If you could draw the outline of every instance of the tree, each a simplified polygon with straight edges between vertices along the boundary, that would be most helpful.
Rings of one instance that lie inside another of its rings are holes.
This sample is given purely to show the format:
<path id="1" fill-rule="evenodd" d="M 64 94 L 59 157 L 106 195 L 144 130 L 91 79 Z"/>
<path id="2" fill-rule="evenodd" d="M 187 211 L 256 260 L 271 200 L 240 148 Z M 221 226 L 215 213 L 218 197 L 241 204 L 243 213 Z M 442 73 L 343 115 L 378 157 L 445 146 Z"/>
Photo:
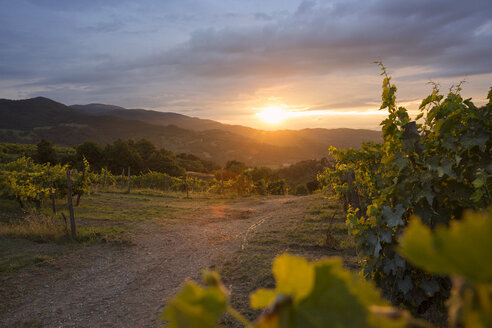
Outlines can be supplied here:
<path id="1" fill-rule="evenodd" d="M 43 139 L 37 144 L 37 148 L 35 156 L 36 161 L 43 164 L 46 163 L 53 163 L 53 165 L 56 161 L 56 153 L 50 141 L 46 140 L 47 139 Z"/>
<path id="2" fill-rule="evenodd" d="M 201 159 L 201 161 L 203 165 L 207 171 L 205 172 L 209 173 L 212 172 L 221 168 L 222 167 L 218 164 L 210 160 L 207 160 Z"/>
<path id="3" fill-rule="evenodd" d="M 324 168 L 330 164 L 326 158 L 323 158 L 319 160 L 307 160 L 296 163 L 284 168 L 279 169 L 278 172 L 279 178 L 285 179 L 288 185 L 292 188 L 296 187 L 299 184 L 307 184 L 308 182 L 317 181 L 317 175 L 323 172 Z"/>
<path id="4" fill-rule="evenodd" d="M 153 143 L 146 139 L 141 139 L 136 142 L 135 142 L 133 146 L 139 154 L 144 161 L 146 161 L 157 151 L 155 146 Z"/>
<path id="5" fill-rule="evenodd" d="M 236 160 L 231 160 L 226 163 L 225 169 L 233 172 L 237 174 L 241 174 L 247 168 L 245 164 Z"/>
<path id="6" fill-rule="evenodd" d="M 176 157 L 180 166 L 184 167 L 188 171 L 192 171 L 205 173 L 209 173 L 214 171 L 220 169 L 220 165 L 212 161 L 202 159 L 192 154 L 180 153 Z"/>
<path id="7" fill-rule="evenodd" d="M 118 139 L 111 145 L 107 145 L 104 149 L 104 155 L 109 169 L 112 173 L 116 174 L 120 174 L 122 170 L 131 167 L 131 172 L 136 173 L 140 172 L 145 168 L 145 164 L 140 155 L 134 148 L 130 146 L 130 142 L 128 142 Z"/>
<path id="8" fill-rule="evenodd" d="M 306 185 L 307 184 L 300 184 L 296 186 L 295 191 L 295 195 L 301 196 L 310 194 L 309 193 L 309 191 Z"/>
<path id="9" fill-rule="evenodd" d="M 86 141 L 85 142 L 75 147 L 76 151 L 77 162 L 82 163 L 83 157 L 87 160 L 91 166 L 93 170 L 98 171 L 103 167 L 105 163 L 103 154 L 103 150 L 96 141 Z"/>
<path id="10" fill-rule="evenodd" d="M 177 177 L 182 176 L 186 173 L 185 169 L 179 165 L 174 156 L 168 151 L 163 149 L 153 153 L 147 161 L 148 168 L 152 171 L 160 172 L 169 174 L 169 175 Z"/>
<path id="11" fill-rule="evenodd" d="M 250 175 L 251 177 L 254 183 L 255 183 L 261 180 L 264 182 L 278 179 L 277 174 L 274 174 L 273 170 L 267 167 L 256 167 L 252 169 L 251 168 Z"/>
<path id="12" fill-rule="evenodd" d="M 269 194 L 274 195 L 285 195 L 286 189 L 286 184 L 284 180 L 279 180 L 277 181 L 268 183 L 267 188 Z"/>
<path id="13" fill-rule="evenodd" d="M 201 161 L 201 159 L 196 156 L 191 154 L 181 153 L 176 156 L 176 158 L 180 166 L 184 167 L 187 171 L 201 172 L 205 173 L 207 170 L 203 165 Z"/>

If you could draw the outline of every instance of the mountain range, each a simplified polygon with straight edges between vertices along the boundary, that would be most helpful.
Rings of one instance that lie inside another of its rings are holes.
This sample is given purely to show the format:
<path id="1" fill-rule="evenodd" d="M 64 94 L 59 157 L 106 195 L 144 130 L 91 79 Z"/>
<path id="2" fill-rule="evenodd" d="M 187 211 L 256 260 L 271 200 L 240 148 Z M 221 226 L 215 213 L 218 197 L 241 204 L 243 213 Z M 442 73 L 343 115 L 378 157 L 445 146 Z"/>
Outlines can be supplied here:
<path id="1" fill-rule="evenodd" d="M 345 148 L 351 147 L 356 148 L 364 141 L 381 141 L 381 132 L 361 129 L 311 129 L 266 131 L 238 125 L 230 125 L 211 120 L 192 117 L 176 113 L 139 109 L 131 109 L 110 105 L 100 104 L 74 105 L 68 106 L 44 97 L 39 97 L 30 99 L 18 100 L 0 99 L 0 141 L 9 142 L 36 143 L 43 137 L 60 146 L 74 146 L 86 140 L 94 140 L 103 145 L 118 139 L 136 139 L 145 138 L 153 142 L 156 146 L 168 149 L 176 153 L 189 153 L 224 164 L 228 160 L 235 159 L 251 165 L 263 165 L 275 167 L 308 159 L 314 159 L 326 156 L 330 146 Z"/>

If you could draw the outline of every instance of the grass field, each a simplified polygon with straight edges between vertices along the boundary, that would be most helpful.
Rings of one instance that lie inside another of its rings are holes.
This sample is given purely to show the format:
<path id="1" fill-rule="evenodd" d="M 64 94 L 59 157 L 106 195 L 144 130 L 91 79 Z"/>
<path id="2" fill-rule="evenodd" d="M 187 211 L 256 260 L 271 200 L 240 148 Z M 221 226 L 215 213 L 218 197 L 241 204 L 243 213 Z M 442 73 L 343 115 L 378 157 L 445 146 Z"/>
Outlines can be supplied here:
<path id="1" fill-rule="evenodd" d="M 137 189 L 128 194 L 120 191 L 100 192 L 82 197 L 80 205 L 74 208 L 77 228 L 77 240 L 73 241 L 69 236 L 69 230 L 61 214 L 62 212 L 69 218 L 66 202 L 62 200 L 57 200 L 57 214 L 53 216 L 50 204 L 43 204 L 41 210 L 30 208 L 26 210 L 21 210 L 17 202 L 4 200 L 0 200 L 0 274 L 11 272 L 29 265 L 41 265 L 45 262 L 71 251 L 89 244 L 105 242 L 131 244 L 131 234 L 143 226 L 144 221 L 153 221 L 162 224 L 174 224 L 178 218 L 182 218 L 198 207 L 213 204 L 217 205 L 237 202 L 238 198 L 228 198 L 212 197 L 206 194 L 190 194 L 189 199 L 182 193 L 143 189 Z"/>

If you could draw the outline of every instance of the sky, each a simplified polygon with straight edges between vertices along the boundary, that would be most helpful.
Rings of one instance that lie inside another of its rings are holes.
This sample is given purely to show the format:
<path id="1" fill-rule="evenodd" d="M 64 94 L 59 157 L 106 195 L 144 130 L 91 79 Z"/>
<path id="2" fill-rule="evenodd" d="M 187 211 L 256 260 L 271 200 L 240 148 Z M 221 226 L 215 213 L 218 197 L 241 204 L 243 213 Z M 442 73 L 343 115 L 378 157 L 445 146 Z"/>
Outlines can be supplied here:
<path id="1" fill-rule="evenodd" d="M 377 129 L 386 114 L 379 110 L 382 78 L 375 61 L 382 60 L 398 88 L 397 103 L 415 114 L 420 101 L 431 92 L 430 81 L 438 83 L 442 92 L 446 94 L 451 86 L 465 80 L 462 95 L 482 105 L 492 84 L 492 0 L 447 1 L 439 0 L 383 0 L 305 1 L 283 0 L 90 0 L 78 1 L 56 0 L 0 0 L 0 98 L 21 99 L 42 96 L 67 104 L 105 103 L 130 108 L 140 108 L 171 112 L 264 129 L 338 128 L 343 127 Z"/>

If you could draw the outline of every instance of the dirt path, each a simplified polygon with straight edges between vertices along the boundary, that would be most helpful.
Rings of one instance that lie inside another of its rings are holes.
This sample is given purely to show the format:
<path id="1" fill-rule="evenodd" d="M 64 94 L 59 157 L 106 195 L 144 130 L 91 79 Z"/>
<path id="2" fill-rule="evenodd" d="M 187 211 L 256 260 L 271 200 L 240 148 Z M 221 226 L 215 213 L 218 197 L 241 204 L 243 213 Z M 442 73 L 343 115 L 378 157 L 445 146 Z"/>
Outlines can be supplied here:
<path id="1" fill-rule="evenodd" d="M 232 205 L 213 205 L 198 207 L 178 224 L 167 225 L 146 221 L 142 231 L 135 235 L 133 246 L 102 244 L 85 247 L 75 252 L 57 259 L 48 266 L 23 270 L 1 282 L 0 295 L 4 295 L 0 309 L 0 327 L 156 327 L 161 325 L 158 319 L 167 299 L 176 293 L 187 277 L 198 279 L 202 268 L 208 268 L 219 256 L 222 258 L 247 245 L 247 241 L 264 222 L 270 224 L 281 223 L 284 213 L 291 215 L 297 211 L 301 215 L 306 210 L 304 198 L 294 197 L 276 197 L 257 200 L 244 200 Z M 4 293 L 15 293 L 11 297 Z"/>

